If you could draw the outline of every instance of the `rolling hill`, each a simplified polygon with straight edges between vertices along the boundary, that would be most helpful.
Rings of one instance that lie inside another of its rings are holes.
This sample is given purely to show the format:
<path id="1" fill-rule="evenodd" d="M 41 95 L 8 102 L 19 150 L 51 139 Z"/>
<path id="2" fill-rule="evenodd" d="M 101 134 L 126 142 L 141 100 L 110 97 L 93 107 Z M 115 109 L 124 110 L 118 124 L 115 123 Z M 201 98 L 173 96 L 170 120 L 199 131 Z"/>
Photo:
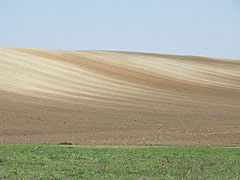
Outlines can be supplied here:
<path id="1" fill-rule="evenodd" d="M 70 142 L 82 145 L 138 145 L 149 144 L 172 145 L 209 145 L 240 146 L 240 61 L 236 60 L 189 56 L 169 55 L 146 53 L 106 51 L 77 51 L 49 50 L 7 47 L 0 47 L 0 142 L 23 143 L 49 143 Z"/>

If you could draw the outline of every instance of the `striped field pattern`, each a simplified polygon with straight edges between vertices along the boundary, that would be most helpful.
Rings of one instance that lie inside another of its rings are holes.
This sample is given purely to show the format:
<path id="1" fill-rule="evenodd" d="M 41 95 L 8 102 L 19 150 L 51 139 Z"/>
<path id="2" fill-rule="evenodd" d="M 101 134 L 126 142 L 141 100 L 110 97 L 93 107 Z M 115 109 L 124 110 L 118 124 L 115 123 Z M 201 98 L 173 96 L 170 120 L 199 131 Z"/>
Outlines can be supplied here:
<path id="1" fill-rule="evenodd" d="M 29 143 L 57 143 L 65 141 L 85 145 L 134 145 L 150 144 L 173 145 L 215 145 L 240 146 L 240 60 L 235 60 L 188 56 L 168 55 L 128 52 L 100 51 L 77 51 L 47 50 L 20 48 L 0 47 L 0 142 Z"/>

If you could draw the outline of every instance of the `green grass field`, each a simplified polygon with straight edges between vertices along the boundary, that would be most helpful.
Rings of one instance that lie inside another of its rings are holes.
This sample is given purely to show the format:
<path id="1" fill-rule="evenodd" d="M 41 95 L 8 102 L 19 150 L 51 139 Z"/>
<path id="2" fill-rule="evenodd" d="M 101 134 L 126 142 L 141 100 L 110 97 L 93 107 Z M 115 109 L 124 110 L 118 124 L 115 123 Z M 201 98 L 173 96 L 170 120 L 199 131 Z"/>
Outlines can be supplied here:
<path id="1" fill-rule="evenodd" d="M 240 180 L 240 148 L 201 147 L 176 147 L 154 146 L 113 147 L 109 146 L 103 147 L 87 147 L 52 145 L 28 145 L 6 144 L 0 144 L 0 179 L 88 179 L 115 179 L 123 180 L 136 179 L 138 180 L 143 179 L 199 179 L 223 179 Z"/>

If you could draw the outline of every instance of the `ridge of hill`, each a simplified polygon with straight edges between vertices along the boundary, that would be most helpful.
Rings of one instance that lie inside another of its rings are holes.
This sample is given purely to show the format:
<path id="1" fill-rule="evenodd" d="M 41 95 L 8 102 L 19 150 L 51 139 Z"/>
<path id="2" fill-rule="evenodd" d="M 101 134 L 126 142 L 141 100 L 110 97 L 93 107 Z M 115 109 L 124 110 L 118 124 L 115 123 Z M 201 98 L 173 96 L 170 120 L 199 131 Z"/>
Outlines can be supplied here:
<path id="1" fill-rule="evenodd" d="M 240 72 L 240 61 L 236 60 L 189 56 L 167 55 L 148 53 L 105 51 L 76 51 L 50 50 L 4 47 L 0 47 L 0 142 L 29 143 L 57 143 L 66 141 L 78 144 L 87 145 L 107 144 L 111 145 L 150 144 L 173 145 L 217 145 L 236 146 L 240 144 Z"/>

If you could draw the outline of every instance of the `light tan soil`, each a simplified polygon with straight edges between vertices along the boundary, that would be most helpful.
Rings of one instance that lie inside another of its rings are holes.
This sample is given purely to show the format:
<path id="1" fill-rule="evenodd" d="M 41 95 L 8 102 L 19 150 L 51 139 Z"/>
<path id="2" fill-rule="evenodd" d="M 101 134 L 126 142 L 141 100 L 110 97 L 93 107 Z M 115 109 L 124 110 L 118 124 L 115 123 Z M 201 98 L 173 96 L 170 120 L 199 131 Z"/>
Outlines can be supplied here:
<path id="1" fill-rule="evenodd" d="M 141 145 L 148 144 L 171 145 L 203 145 L 226 146 L 240 146 L 240 61 L 236 60 L 198 57 L 125 52 L 91 51 L 61 51 L 0 47 L 0 142 L 23 143 L 49 143 L 54 144 L 66 141 L 81 145 Z"/>

